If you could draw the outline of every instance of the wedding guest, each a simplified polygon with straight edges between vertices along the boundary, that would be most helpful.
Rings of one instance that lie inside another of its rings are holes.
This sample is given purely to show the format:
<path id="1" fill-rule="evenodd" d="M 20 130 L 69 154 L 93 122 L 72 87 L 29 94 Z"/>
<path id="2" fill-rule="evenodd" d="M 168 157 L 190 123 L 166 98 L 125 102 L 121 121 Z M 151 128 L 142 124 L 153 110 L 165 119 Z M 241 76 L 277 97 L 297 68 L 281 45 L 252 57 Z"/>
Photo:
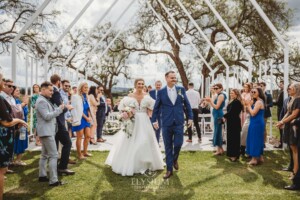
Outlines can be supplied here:
<path id="1" fill-rule="evenodd" d="M 216 99 L 213 102 L 211 98 L 207 97 L 206 96 L 205 100 L 208 101 L 213 109 L 213 113 L 212 111 L 214 122 L 214 126 L 213 145 L 218 147 L 214 155 L 222 155 L 224 152 L 222 145 L 223 144 L 222 133 L 222 119 L 224 115 L 223 109 L 225 105 L 226 95 L 222 92 L 223 90 L 223 85 L 220 83 L 218 83 L 214 85 L 214 90 L 217 95 Z"/>
<path id="2" fill-rule="evenodd" d="M 247 154 L 251 156 L 252 157 L 249 163 L 248 161 L 249 166 L 250 165 L 256 165 L 264 162 L 263 156 L 264 142 L 264 130 L 265 124 L 264 120 L 265 100 L 265 96 L 262 89 L 260 88 L 253 88 L 251 92 L 253 100 L 254 101 L 245 101 L 245 104 L 246 108 L 250 115 L 250 121 L 248 133 L 247 137 L 246 150 Z"/>
<path id="3" fill-rule="evenodd" d="M 118 105 L 119 107 L 120 101 L 121 100 L 117 100 L 116 103 L 113 108 L 113 112 L 119 112 Z"/>
<path id="4" fill-rule="evenodd" d="M 4 87 L 0 93 L 0 97 L 1 95 L 7 102 L 10 106 L 12 111 L 12 117 L 21 119 L 23 118 L 23 114 L 22 109 L 18 109 L 16 102 L 12 95 L 13 90 L 16 88 L 12 80 L 8 79 L 3 79 L 5 87 Z M 13 155 L 14 139 L 12 142 L 12 150 L 8 150 L 12 152 L 11 157 L 11 162 L 13 159 Z M 14 173 L 14 171 L 8 168 L 7 173 Z M 13 133 L 15 133 L 15 128 L 13 127 L 9 128 L 12 129 Z"/>
<path id="5" fill-rule="evenodd" d="M 273 105 L 273 99 L 271 94 L 266 91 L 266 83 L 261 81 L 260 86 L 264 93 L 266 97 L 265 113 L 264 114 L 265 124 L 264 141 L 265 144 L 267 140 L 267 132 L 266 127 L 268 119 L 269 118 L 273 115 L 271 115 L 271 111 L 270 109 Z"/>
<path id="6" fill-rule="evenodd" d="M 54 107 L 54 105 L 49 101 L 53 93 L 53 87 L 51 83 L 46 81 L 41 84 L 41 94 L 37 100 L 35 105 L 37 118 L 37 132 L 42 142 L 42 150 L 40 159 L 39 164 L 39 182 L 49 182 L 49 186 L 58 186 L 64 184 L 58 180 L 57 171 L 57 164 L 58 154 L 55 137 L 56 133 L 57 127 L 56 117 L 63 113 L 64 108 L 64 104 L 62 104 L 58 107 Z M 47 176 L 47 161 L 49 166 L 49 179 Z"/>
<path id="7" fill-rule="evenodd" d="M 72 94 L 77 94 L 77 86 L 73 86 L 72 89 Z"/>
<path id="8" fill-rule="evenodd" d="M 111 99 L 109 98 L 107 98 L 106 101 L 107 110 L 106 111 L 106 115 L 105 113 L 106 117 L 112 112 L 112 110 Z"/>
<path id="9" fill-rule="evenodd" d="M 148 88 L 145 84 L 143 91 L 145 94 L 148 94 L 149 90 L 148 92 Z"/>
<path id="10" fill-rule="evenodd" d="M 99 103 L 98 108 L 96 113 L 97 123 L 97 142 L 105 142 L 106 140 L 102 138 L 104 122 L 105 122 L 105 115 L 107 111 L 107 107 L 105 98 L 103 94 L 104 94 L 104 88 L 102 86 L 98 86 L 98 91 L 100 94 L 101 95 L 100 100 L 100 105 Z"/>
<path id="11" fill-rule="evenodd" d="M 85 82 L 81 82 L 78 88 L 77 94 L 72 96 L 71 102 L 74 108 L 72 114 L 73 118 L 72 129 L 73 132 L 76 132 L 76 143 L 77 153 L 78 159 L 83 160 L 87 158 L 85 157 L 90 157 L 93 155 L 87 152 L 88 146 L 88 144 L 90 140 L 90 129 L 92 120 L 91 116 L 90 107 L 88 103 L 88 84 Z M 83 146 L 84 150 L 82 155 L 81 149 L 82 137 L 84 134 L 84 139 Z"/>
<path id="12" fill-rule="evenodd" d="M 251 83 L 245 83 L 244 86 L 244 91 L 241 96 L 242 100 L 243 107 L 243 111 L 241 115 L 242 132 L 241 137 L 241 141 L 240 154 L 243 156 L 245 156 L 246 144 L 248 131 L 250 120 L 250 114 L 247 112 L 245 104 L 246 101 L 251 101 L 252 99 L 251 93 L 252 87 Z"/>
<path id="13" fill-rule="evenodd" d="M 285 144 L 286 142 L 289 149 L 290 157 L 290 161 L 288 167 L 285 167 L 281 170 L 285 171 L 289 171 L 292 172 L 293 170 L 294 163 L 293 162 L 293 153 L 290 147 L 289 141 L 288 134 L 287 135 L 284 131 L 284 129 L 282 129 L 283 133 L 283 141 Z M 287 90 L 288 96 L 285 100 L 284 98 L 283 106 L 280 114 L 280 120 L 282 120 L 284 116 L 285 116 L 287 112 L 287 108 L 288 104 L 289 103 L 291 99 L 290 92 L 290 88 L 291 84 L 288 84 Z"/>
<path id="14" fill-rule="evenodd" d="M 230 93 L 230 101 L 227 107 L 227 112 L 224 116 L 224 117 L 227 122 L 227 155 L 232 162 L 234 162 L 238 160 L 240 153 L 240 143 L 241 133 L 240 135 L 241 129 L 241 123 L 240 114 L 243 108 L 241 96 L 238 90 L 236 89 L 232 89 Z"/>
<path id="15" fill-rule="evenodd" d="M 148 85 L 147 89 L 149 93 L 152 89 L 152 86 L 150 85 Z"/>
<path id="16" fill-rule="evenodd" d="M 0 155 L 0 199 L 3 199 L 4 185 L 4 176 L 6 173 L 8 169 L 13 152 L 13 145 L 14 129 L 7 127 L 12 127 L 16 125 L 27 127 L 27 123 L 20 119 L 16 119 L 12 118 L 12 110 L 9 103 L 6 101 L 2 95 L 0 95 L 0 111 L 1 109 L 0 116 L 0 143 L 2 144 L 0 147 L 0 151 L 2 152 Z M 2 92 L 5 86 L 4 85 L 3 76 L 0 72 L 0 92 Z"/>
<path id="17" fill-rule="evenodd" d="M 291 190 L 300 190 L 300 171 L 299 168 L 295 175 L 292 181 L 293 183 L 292 185 L 286 186 L 285 185 L 284 189 Z M 297 130 L 298 139 L 298 143 L 297 147 L 298 151 L 298 167 L 300 164 L 300 153 L 299 155 L 300 149 L 300 136 L 299 138 L 300 132 L 300 119 L 299 117 L 293 122 L 293 126 L 294 125 L 296 130 Z"/>
<path id="18" fill-rule="evenodd" d="M 157 99 L 157 94 L 159 90 L 160 90 L 162 86 L 162 82 L 159 80 L 158 79 L 155 83 L 155 89 L 150 91 L 149 92 L 150 97 L 155 100 Z M 161 128 L 162 126 L 161 121 L 161 117 L 159 114 L 157 117 L 158 125 L 159 125 L 158 129 L 154 129 L 156 136 L 158 144 L 159 143 L 161 132 Z"/>
<path id="19" fill-rule="evenodd" d="M 61 154 L 61 158 L 58 167 L 58 171 L 60 174 L 73 175 L 76 173 L 68 168 L 69 159 L 72 146 L 71 137 L 70 139 L 69 133 L 66 128 L 66 124 L 65 115 L 68 111 L 73 109 L 73 107 L 67 103 L 66 105 L 60 93 L 61 79 L 59 75 L 55 74 L 50 77 L 50 79 L 53 89 L 53 93 L 50 98 L 51 103 L 55 106 L 58 107 L 63 104 L 64 104 L 64 110 L 63 111 L 60 115 L 56 117 L 58 127 L 56 131 L 55 139 L 57 144 L 57 148 L 59 143 L 62 145 Z"/>
<path id="20" fill-rule="evenodd" d="M 32 125 L 33 125 L 32 131 L 33 129 L 33 134 L 35 138 L 35 142 L 36 146 L 41 146 L 41 143 L 38 136 L 36 132 L 36 128 L 37 122 L 36 113 L 35 104 L 37 99 L 38 99 L 40 92 L 40 86 L 38 84 L 34 84 L 32 88 L 33 93 L 31 97 L 30 102 L 31 107 L 33 110 L 33 121 Z"/>
<path id="21" fill-rule="evenodd" d="M 294 83 L 290 87 L 289 86 L 291 99 L 289 103 L 288 102 L 287 112 L 286 114 L 280 122 L 278 122 L 276 126 L 281 129 L 284 125 L 284 132 L 286 136 L 289 144 L 292 151 L 293 157 L 293 163 L 294 163 L 292 172 L 290 175 L 290 179 L 293 179 L 295 175 L 299 168 L 298 161 L 298 147 L 297 149 L 298 142 L 298 138 L 296 130 L 292 127 L 290 123 L 298 117 L 299 117 L 300 113 L 300 83 Z"/>
<path id="22" fill-rule="evenodd" d="M 91 126 L 91 133 L 90 144 L 97 145 L 97 142 L 95 140 L 95 134 L 97 127 L 97 120 L 96 118 L 97 106 L 101 105 L 100 104 L 100 97 L 103 95 L 99 93 L 98 94 L 96 86 L 91 86 L 89 90 L 88 96 L 90 108 L 92 119 L 93 122 Z"/>
<path id="23" fill-rule="evenodd" d="M 26 163 L 21 160 L 23 155 L 25 151 L 28 147 L 28 131 L 26 130 L 25 138 L 20 136 L 20 132 L 17 132 L 17 134 L 15 134 L 14 143 L 14 154 L 16 154 L 16 158 L 14 161 L 14 165 L 24 166 L 28 165 Z M 18 105 L 23 115 L 21 119 L 25 121 L 27 124 L 28 108 L 28 100 L 29 102 L 28 96 L 23 96 L 23 101 L 20 100 L 20 91 L 19 87 L 16 87 L 12 94 L 15 99 L 16 103 L 16 105 Z"/>
<path id="24" fill-rule="evenodd" d="M 276 102 L 277 106 L 277 118 L 279 122 L 281 120 L 280 115 L 281 111 L 283 107 L 284 95 L 283 88 L 284 90 L 284 82 L 282 81 L 280 81 L 279 86 L 279 94 Z M 279 129 L 280 135 L 280 139 L 279 144 L 275 145 L 274 144 L 274 148 L 282 148 L 283 146 L 282 147 L 283 141 L 283 129 Z"/>
<path id="25" fill-rule="evenodd" d="M 193 116 L 193 123 L 196 128 L 197 133 L 198 137 L 198 142 L 201 143 L 201 132 L 199 124 L 199 106 L 201 102 L 200 96 L 199 92 L 198 92 L 194 90 L 194 85 L 193 83 L 189 83 L 188 88 L 189 88 L 187 92 L 186 93 L 188 99 L 192 108 Z M 193 134 L 192 127 L 189 127 L 188 130 L 188 137 L 189 137 L 187 141 L 185 142 L 192 142 L 192 136 Z"/>

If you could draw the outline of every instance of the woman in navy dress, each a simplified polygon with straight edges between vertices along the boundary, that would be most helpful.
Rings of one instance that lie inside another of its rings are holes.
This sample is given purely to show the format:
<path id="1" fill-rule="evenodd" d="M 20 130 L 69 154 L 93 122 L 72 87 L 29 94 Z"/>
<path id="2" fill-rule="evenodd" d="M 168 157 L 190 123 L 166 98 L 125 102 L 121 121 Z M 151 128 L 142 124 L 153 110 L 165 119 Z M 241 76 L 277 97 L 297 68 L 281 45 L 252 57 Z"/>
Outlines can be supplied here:
<path id="1" fill-rule="evenodd" d="M 253 99 L 253 103 L 250 101 L 246 101 L 245 104 L 246 108 L 250 115 L 250 122 L 248 130 L 248 134 L 247 138 L 246 149 L 247 154 L 251 156 L 252 158 L 250 162 L 247 164 L 252 165 L 256 165 L 263 162 L 264 138 L 264 133 L 265 125 L 264 118 L 265 100 L 265 96 L 261 88 L 254 88 L 256 89 L 252 89 L 251 94 Z"/>
<path id="2" fill-rule="evenodd" d="M 213 145 L 218 147 L 214 155 L 222 155 L 224 152 L 222 145 L 223 144 L 222 133 L 222 123 L 224 114 L 223 109 L 225 105 L 226 95 L 221 91 L 223 91 L 223 87 L 222 84 L 218 83 L 219 84 L 215 84 L 213 88 L 215 92 L 217 95 L 216 99 L 212 102 L 211 98 L 205 98 L 205 100 L 209 102 L 213 108 L 213 112 L 212 112 L 214 120 L 214 126 Z"/>
<path id="3" fill-rule="evenodd" d="M 24 166 L 27 164 L 21 160 L 23 154 L 28 147 L 28 133 L 26 130 L 25 139 L 21 141 L 19 133 L 15 134 L 14 147 L 14 153 L 16 154 L 16 158 L 14 162 L 15 165 L 19 165 Z M 24 118 L 22 119 L 26 122 L 27 122 L 28 108 L 27 103 L 28 105 L 28 97 L 26 96 L 23 97 L 23 102 L 20 101 L 20 90 L 17 86 L 16 88 L 13 92 L 13 96 L 15 99 L 16 100 L 16 104 L 22 107 L 23 113 Z"/>
<path id="4" fill-rule="evenodd" d="M 88 89 L 88 84 L 84 82 L 79 85 L 77 93 L 81 97 L 83 109 L 80 125 L 76 126 L 72 126 L 72 132 L 76 132 L 76 145 L 78 157 L 81 160 L 86 159 L 86 157 L 91 157 L 92 155 L 91 154 L 87 152 L 88 146 L 88 144 L 90 140 L 90 130 L 92 119 L 89 105 L 88 100 L 88 93 L 89 87 Z M 82 137 L 84 134 L 83 153 L 82 155 L 81 151 L 81 147 Z M 76 98 L 73 97 L 73 101 L 72 104 L 78 105 L 78 103 L 76 104 Z"/>

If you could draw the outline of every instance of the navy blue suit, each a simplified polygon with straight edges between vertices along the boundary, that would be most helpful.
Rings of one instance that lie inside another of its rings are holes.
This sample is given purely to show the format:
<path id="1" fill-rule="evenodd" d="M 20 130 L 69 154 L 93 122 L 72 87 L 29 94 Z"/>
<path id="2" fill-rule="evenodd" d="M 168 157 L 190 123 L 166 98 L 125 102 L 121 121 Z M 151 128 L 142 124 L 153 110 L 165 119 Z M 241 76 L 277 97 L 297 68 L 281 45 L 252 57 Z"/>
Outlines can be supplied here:
<path id="1" fill-rule="evenodd" d="M 180 150 L 183 143 L 184 129 L 184 107 L 186 108 L 187 114 L 188 119 L 193 120 L 193 113 L 184 88 L 176 85 L 177 98 L 174 105 L 171 101 L 168 95 L 167 86 L 158 91 L 156 100 L 151 121 L 153 123 L 157 122 L 158 115 L 161 115 L 162 125 L 162 132 L 164 141 L 167 167 L 167 171 L 173 171 L 173 163 L 178 160 Z"/>
<path id="2" fill-rule="evenodd" d="M 66 128 L 66 123 L 64 113 L 68 111 L 67 108 L 64 108 L 63 113 L 62 113 L 57 117 L 56 118 L 58 126 L 57 132 L 55 137 L 57 146 L 58 149 L 58 143 L 59 141 L 62 145 L 63 146 L 62 149 L 60 162 L 58 166 L 58 169 L 67 169 L 69 158 L 71 150 L 72 144 L 69 134 L 69 133 Z M 54 89 L 52 97 L 50 99 L 51 103 L 56 106 L 59 107 L 63 102 L 63 100 L 59 91 L 55 86 Z"/>
<path id="3" fill-rule="evenodd" d="M 96 112 L 97 128 L 96 133 L 97 131 L 97 139 L 98 139 L 102 138 L 102 134 L 103 128 L 105 122 L 106 112 L 105 114 L 106 109 L 106 105 L 105 101 L 101 96 L 100 100 L 100 104 L 98 106 L 97 112 Z"/>
<path id="4" fill-rule="evenodd" d="M 161 117 L 160 113 L 157 117 L 158 125 L 159 123 L 159 127 L 156 131 L 156 129 L 154 129 L 156 134 L 156 136 L 158 143 L 159 143 L 161 128 Z M 156 92 L 156 90 L 152 90 L 148 92 L 150 93 L 149 94 L 151 97 L 152 98 L 155 100 L 157 99 Z"/>

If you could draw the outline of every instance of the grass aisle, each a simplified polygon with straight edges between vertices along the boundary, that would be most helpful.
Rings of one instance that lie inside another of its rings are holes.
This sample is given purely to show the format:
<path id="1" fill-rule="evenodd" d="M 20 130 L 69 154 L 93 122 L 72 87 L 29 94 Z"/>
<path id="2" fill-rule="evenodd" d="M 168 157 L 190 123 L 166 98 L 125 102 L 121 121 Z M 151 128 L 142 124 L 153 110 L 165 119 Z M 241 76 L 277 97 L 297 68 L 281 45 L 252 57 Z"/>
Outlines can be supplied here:
<path id="1" fill-rule="evenodd" d="M 265 164 L 260 166 L 252 167 L 248 167 L 245 160 L 236 163 L 232 163 L 223 156 L 213 157 L 211 152 L 181 152 L 179 163 L 180 169 L 167 181 L 163 181 L 164 170 L 155 174 L 141 175 L 137 175 L 133 177 L 124 177 L 114 174 L 109 167 L 103 164 L 109 152 L 93 152 L 93 157 L 79 163 L 70 168 L 76 171 L 76 175 L 72 176 L 63 176 L 62 180 L 69 183 L 60 187 L 50 188 L 47 183 L 39 183 L 37 179 L 38 171 L 39 152 L 27 152 L 23 158 L 29 165 L 25 167 L 15 167 L 17 174 L 7 175 L 8 178 L 5 183 L 5 190 L 4 199 L 54 199 L 58 200 L 79 199 L 107 199 L 111 200 L 118 199 L 178 199 L 182 200 L 191 199 L 253 199 L 257 200 L 268 199 L 272 200 L 277 199 L 300 199 L 300 192 L 293 192 L 281 189 L 286 185 L 291 183 L 288 179 L 288 173 L 280 170 L 288 161 L 286 152 L 280 151 L 265 152 Z"/>

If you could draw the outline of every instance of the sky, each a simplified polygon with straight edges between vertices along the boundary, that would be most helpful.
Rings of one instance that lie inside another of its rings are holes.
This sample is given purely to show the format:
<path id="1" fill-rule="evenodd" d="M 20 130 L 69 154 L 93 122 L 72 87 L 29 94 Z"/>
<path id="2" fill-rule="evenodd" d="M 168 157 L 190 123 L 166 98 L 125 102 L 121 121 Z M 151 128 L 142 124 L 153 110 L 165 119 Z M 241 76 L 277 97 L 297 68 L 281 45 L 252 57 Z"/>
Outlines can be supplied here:
<path id="1" fill-rule="evenodd" d="M 131 61 L 132 69 L 132 77 L 144 77 L 147 85 L 152 84 L 159 79 L 164 80 L 164 70 L 159 67 L 165 65 L 166 58 L 162 56 L 149 56 L 141 58 L 137 61 Z M 59 22 L 62 27 L 66 28 L 72 21 L 89 0 L 74 0 L 70 1 L 60 0 L 55 0 L 48 5 L 44 12 L 50 12 L 53 8 L 62 11 Z M 115 0 L 94 0 L 90 7 L 86 11 L 71 30 L 78 28 L 84 28 L 91 29 L 94 25 Z M 288 33 L 290 42 L 296 41 L 300 41 L 300 0 L 287 0 L 289 7 L 295 10 L 295 15 L 292 21 L 292 25 Z M 130 4 L 132 0 L 119 0 L 118 2 L 104 19 L 104 22 L 113 21 L 114 23 L 126 6 Z M 17 85 L 23 85 L 25 82 L 25 60 L 22 56 L 18 56 L 18 70 Z M 11 75 L 11 57 L 6 55 L 0 55 L 0 65 L 5 76 L 10 77 Z M 133 14 L 134 15 L 137 11 L 137 4 L 134 4 L 116 25 L 119 28 L 126 24 Z M 49 33 L 48 37 L 55 39 L 63 32 L 63 29 Z M 132 81 L 125 81 L 120 79 L 120 82 L 118 86 L 124 87 L 132 87 Z M 195 88 L 199 87 L 200 82 L 198 74 L 192 77 L 195 83 Z M 43 71 L 39 70 L 39 76 Z M 75 78 L 74 75 L 69 78 Z M 64 39 L 62 42 L 66 42 Z M 35 78 L 35 73 L 33 75 Z"/>

